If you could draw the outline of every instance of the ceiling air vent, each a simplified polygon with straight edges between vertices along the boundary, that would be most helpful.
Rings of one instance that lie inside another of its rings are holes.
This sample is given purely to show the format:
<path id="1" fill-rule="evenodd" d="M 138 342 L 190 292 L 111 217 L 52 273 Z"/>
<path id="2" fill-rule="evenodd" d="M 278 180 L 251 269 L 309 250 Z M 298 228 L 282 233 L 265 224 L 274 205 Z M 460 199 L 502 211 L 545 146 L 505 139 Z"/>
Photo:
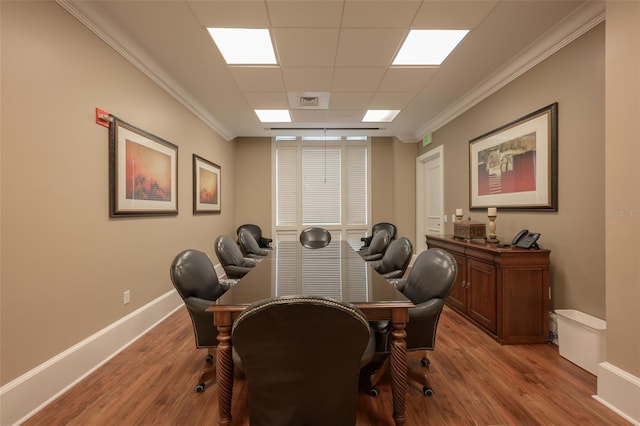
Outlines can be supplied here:
<path id="1" fill-rule="evenodd" d="M 301 96 L 299 99 L 299 105 L 302 107 L 316 107 L 320 105 L 319 98 L 316 96 Z"/>

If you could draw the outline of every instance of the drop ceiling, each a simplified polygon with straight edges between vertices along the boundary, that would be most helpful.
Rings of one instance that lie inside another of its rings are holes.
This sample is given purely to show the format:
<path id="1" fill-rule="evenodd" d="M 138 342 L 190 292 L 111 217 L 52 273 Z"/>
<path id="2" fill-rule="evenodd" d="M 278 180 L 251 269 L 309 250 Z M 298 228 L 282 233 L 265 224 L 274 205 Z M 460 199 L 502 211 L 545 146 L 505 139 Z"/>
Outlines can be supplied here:
<path id="1" fill-rule="evenodd" d="M 422 1 L 307 0 L 287 1 L 265 0 L 201 1 L 79 1 L 56 1 L 228 141 L 236 137 L 314 133 L 313 129 L 340 129 L 328 132 L 376 136 L 396 136 L 407 143 L 420 140 L 572 41 L 604 19 L 603 1 L 565 0 L 529 1 L 520 0 Z M 228 66 L 207 33 L 207 27 L 268 28 L 271 32 L 278 60 L 278 66 Z M 393 67 L 391 63 L 409 29 L 470 29 L 469 33 L 440 67 Z M 290 109 L 293 123 L 260 123 L 253 109 Z M 392 123 L 361 123 L 366 109 L 401 109 Z M 318 97 L 318 106 L 300 105 L 300 97 Z"/>

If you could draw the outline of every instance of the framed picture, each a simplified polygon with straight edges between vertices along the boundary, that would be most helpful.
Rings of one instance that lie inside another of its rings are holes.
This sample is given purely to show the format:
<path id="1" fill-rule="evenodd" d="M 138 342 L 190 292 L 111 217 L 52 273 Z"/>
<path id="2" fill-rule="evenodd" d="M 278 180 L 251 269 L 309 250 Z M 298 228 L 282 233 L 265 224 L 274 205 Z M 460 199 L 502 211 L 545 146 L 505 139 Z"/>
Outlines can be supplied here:
<path id="1" fill-rule="evenodd" d="M 178 147 L 167 141 L 148 133 L 114 117 L 109 127 L 110 199 L 110 217 L 131 216 L 178 215 L 178 188 L 177 184 L 178 174 Z"/>
<path id="2" fill-rule="evenodd" d="M 554 103 L 531 113 L 499 128 L 471 140 L 469 146 L 470 175 L 469 204 L 471 209 L 496 207 L 502 210 L 557 211 L 557 189 L 558 167 L 557 159 L 558 129 L 558 104 Z"/>
<path id="3" fill-rule="evenodd" d="M 193 210 L 194 214 L 203 213 L 217 213 L 221 212 L 221 167 L 193 153 Z"/>

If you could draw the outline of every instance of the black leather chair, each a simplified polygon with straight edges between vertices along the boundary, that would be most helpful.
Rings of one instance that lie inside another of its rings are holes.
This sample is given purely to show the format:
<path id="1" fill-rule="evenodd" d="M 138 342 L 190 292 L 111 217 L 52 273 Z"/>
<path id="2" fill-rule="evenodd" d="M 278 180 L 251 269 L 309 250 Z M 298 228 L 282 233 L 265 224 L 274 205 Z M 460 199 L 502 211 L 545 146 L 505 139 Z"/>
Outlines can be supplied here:
<path id="1" fill-rule="evenodd" d="M 257 265 L 257 261 L 254 259 L 244 257 L 240 248 L 236 242 L 229 235 L 221 235 L 216 240 L 214 244 L 215 252 L 226 274 L 227 278 L 236 279 L 240 279 L 250 271 Z"/>
<path id="2" fill-rule="evenodd" d="M 373 261 L 381 259 L 386 251 L 391 241 L 390 235 L 388 231 L 384 230 L 380 230 L 375 233 L 369 247 L 361 248 L 358 253 L 360 254 L 365 261 Z"/>
<path id="3" fill-rule="evenodd" d="M 257 225 L 253 224 L 245 224 L 238 227 L 236 232 L 239 238 L 241 228 L 242 229 L 246 229 L 251 232 L 258 244 L 260 248 L 268 249 L 272 247 L 269 246 L 273 239 L 263 236 L 261 228 Z"/>
<path id="4" fill-rule="evenodd" d="M 373 344 L 367 319 L 356 306 L 328 298 L 312 296 L 285 296 L 262 300 L 251 305 L 236 319 L 232 329 L 233 346 L 241 361 L 241 369 L 247 378 L 249 415 L 251 426 L 294 425 L 316 426 L 337 425 L 355 425 L 360 367 L 368 362 L 373 352 Z"/>
<path id="5" fill-rule="evenodd" d="M 213 321 L 213 313 L 205 311 L 234 283 L 228 280 L 219 281 L 213 265 L 208 256 L 203 252 L 190 249 L 181 252 L 175 257 L 170 266 L 170 276 L 173 284 L 184 303 L 191 318 L 197 348 L 208 348 L 206 359 L 207 364 L 200 377 L 195 389 L 198 393 L 204 391 L 206 383 L 211 380 L 215 380 L 215 359 L 218 333 Z"/>
<path id="6" fill-rule="evenodd" d="M 302 231 L 299 237 L 299 239 L 302 245 L 307 248 L 319 248 L 326 247 L 331 241 L 331 235 L 329 231 L 323 228 L 317 227 L 310 227 L 312 228 L 307 228 Z"/>
<path id="7" fill-rule="evenodd" d="M 238 229 L 238 243 L 242 251 L 245 256 L 250 258 L 261 259 L 270 254 L 271 250 L 260 248 L 253 234 L 249 229 L 245 228 Z"/>
<path id="8" fill-rule="evenodd" d="M 412 267 L 407 278 L 393 280 L 389 281 L 414 303 L 417 307 L 409 309 L 409 321 L 406 326 L 406 345 L 408 352 L 408 361 L 420 355 L 422 367 L 428 367 L 427 350 L 434 350 L 438 321 L 448 295 L 453 287 L 457 273 L 457 265 L 453 256 L 446 251 L 438 248 L 432 248 L 420 253 Z M 431 396 L 433 392 L 426 372 L 409 367 L 407 373 L 409 378 L 422 384 L 424 396 Z M 389 367 L 389 356 L 384 361 L 381 368 L 370 376 L 370 395 L 377 396 L 378 392 L 376 385 Z"/>
<path id="9" fill-rule="evenodd" d="M 382 222 L 380 223 L 376 223 L 372 228 L 371 235 L 360 238 L 363 243 L 362 249 L 369 246 L 375 233 L 380 230 L 386 230 L 390 235 L 391 240 L 394 240 L 396 238 L 397 230 L 396 226 L 394 224 L 386 222 Z"/>
<path id="10" fill-rule="evenodd" d="M 370 266 L 387 279 L 398 278 L 402 278 L 404 275 L 413 255 L 413 249 L 412 244 L 408 238 L 404 237 L 400 237 L 390 243 L 381 260 L 379 260 L 370 262 Z"/>

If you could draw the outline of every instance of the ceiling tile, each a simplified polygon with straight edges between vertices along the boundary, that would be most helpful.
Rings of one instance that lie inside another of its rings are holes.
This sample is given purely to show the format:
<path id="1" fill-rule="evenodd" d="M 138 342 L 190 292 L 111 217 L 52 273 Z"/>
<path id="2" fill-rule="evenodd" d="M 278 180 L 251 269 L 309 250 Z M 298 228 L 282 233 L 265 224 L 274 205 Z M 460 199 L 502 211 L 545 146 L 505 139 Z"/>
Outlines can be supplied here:
<path id="1" fill-rule="evenodd" d="M 382 29 L 343 29 L 340 33 L 340 37 L 336 62 L 336 66 L 389 66 L 400 46 L 406 30 L 400 29 L 392 29 L 384 28 Z"/>
<path id="2" fill-rule="evenodd" d="M 410 26 L 413 19 L 422 2 L 423 1 L 379 1 L 373 2 L 351 1 L 347 1 L 344 6 L 344 10 L 342 24 L 344 28 L 404 28 Z"/>
<path id="3" fill-rule="evenodd" d="M 374 95 L 369 105 L 368 109 L 404 109 L 415 96 L 415 92 L 376 92 Z"/>
<path id="4" fill-rule="evenodd" d="M 385 72 L 385 68 L 381 67 L 342 67 L 335 70 L 333 85 L 333 91 L 340 92 L 372 92 L 376 90 Z"/>
<path id="5" fill-rule="evenodd" d="M 328 121 L 338 123 L 349 123 L 351 124 L 360 123 L 365 112 L 365 110 L 361 110 L 328 110 Z"/>
<path id="6" fill-rule="evenodd" d="M 282 66 L 305 66 L 309 67 L 322 66 L 333 66 L 335 57 L 339 31 L 338 29 L 301 29 L 277 28 L 273 30 L 277 55 Z"/>
<path id="7" fill-rule="evenodd" d="M 303 110 L 290 110 L 293 122 L 306 122 L 321 123 L 326 124 L 328 120 L 327 115 L 327 110 L 311 110 L 307 109 Z"/>
<path id="8" fill-rule="evenodd" d="M 241 91 L 284 91 L 285 89 L 280 68 L 278 67 L 247 67 L 239 66 L 237 67 L 228 67 L 230 73 Z"/>
<path id="9" fill-rule="evenodd" d="M 372 97 L 373 93 L 369 92 L 336 92 L 332 94 L 330 102 L 330 109 L 335 110 L 362 109 L 367 109 L 367 108 Z"/>
<path id="10" fill-rule="evenodd" d="M 379 91 L 385 91 L 389 92 L 394 91 L 418 91 L 439 71 L 439 67 L 391 67 L 386 72 L 378 88 Z"/>
<path id="11" fill-rule="evenodd" d="M 282 92 L 244 92 L 243 95 L 252 109 L 288 109 L 289 107 L 286 93 Z"/>
<path id="12" fill-rule="evenodd" d="M 463 1 L 425 1 L 416 15 L 415 19 L 411 25 L 412 29 L 469 29 L 476 28 L 499 2 L 494 0 L 488 1 L 481 0 Z"/>
<path id="13" fill-rule="evenodd" d="M 282 70 L 287 91 L 329 91 L 331 88 L 333 76 L 333 68 L 329 67 L 283 67 Z"/>
<path id="14" fill-rule="evenodd" d="M 315 27 L 328 28 L 337 28 L 340 26 L 342 11 L 342 2 L 334 1 L 335 2 L 303 1 L 267 1 L 267 6 L 272 27 L 307 28 Z"/>
<path id="15" fill-rule="evenodd" d="M 263 1 L 236 1 L 191 1 L 187 2 L 194 15 L 202 26 L 207 27 L 232 27 L 255 28 L 269 28 L 269 19 L 265 5 Z"/>

